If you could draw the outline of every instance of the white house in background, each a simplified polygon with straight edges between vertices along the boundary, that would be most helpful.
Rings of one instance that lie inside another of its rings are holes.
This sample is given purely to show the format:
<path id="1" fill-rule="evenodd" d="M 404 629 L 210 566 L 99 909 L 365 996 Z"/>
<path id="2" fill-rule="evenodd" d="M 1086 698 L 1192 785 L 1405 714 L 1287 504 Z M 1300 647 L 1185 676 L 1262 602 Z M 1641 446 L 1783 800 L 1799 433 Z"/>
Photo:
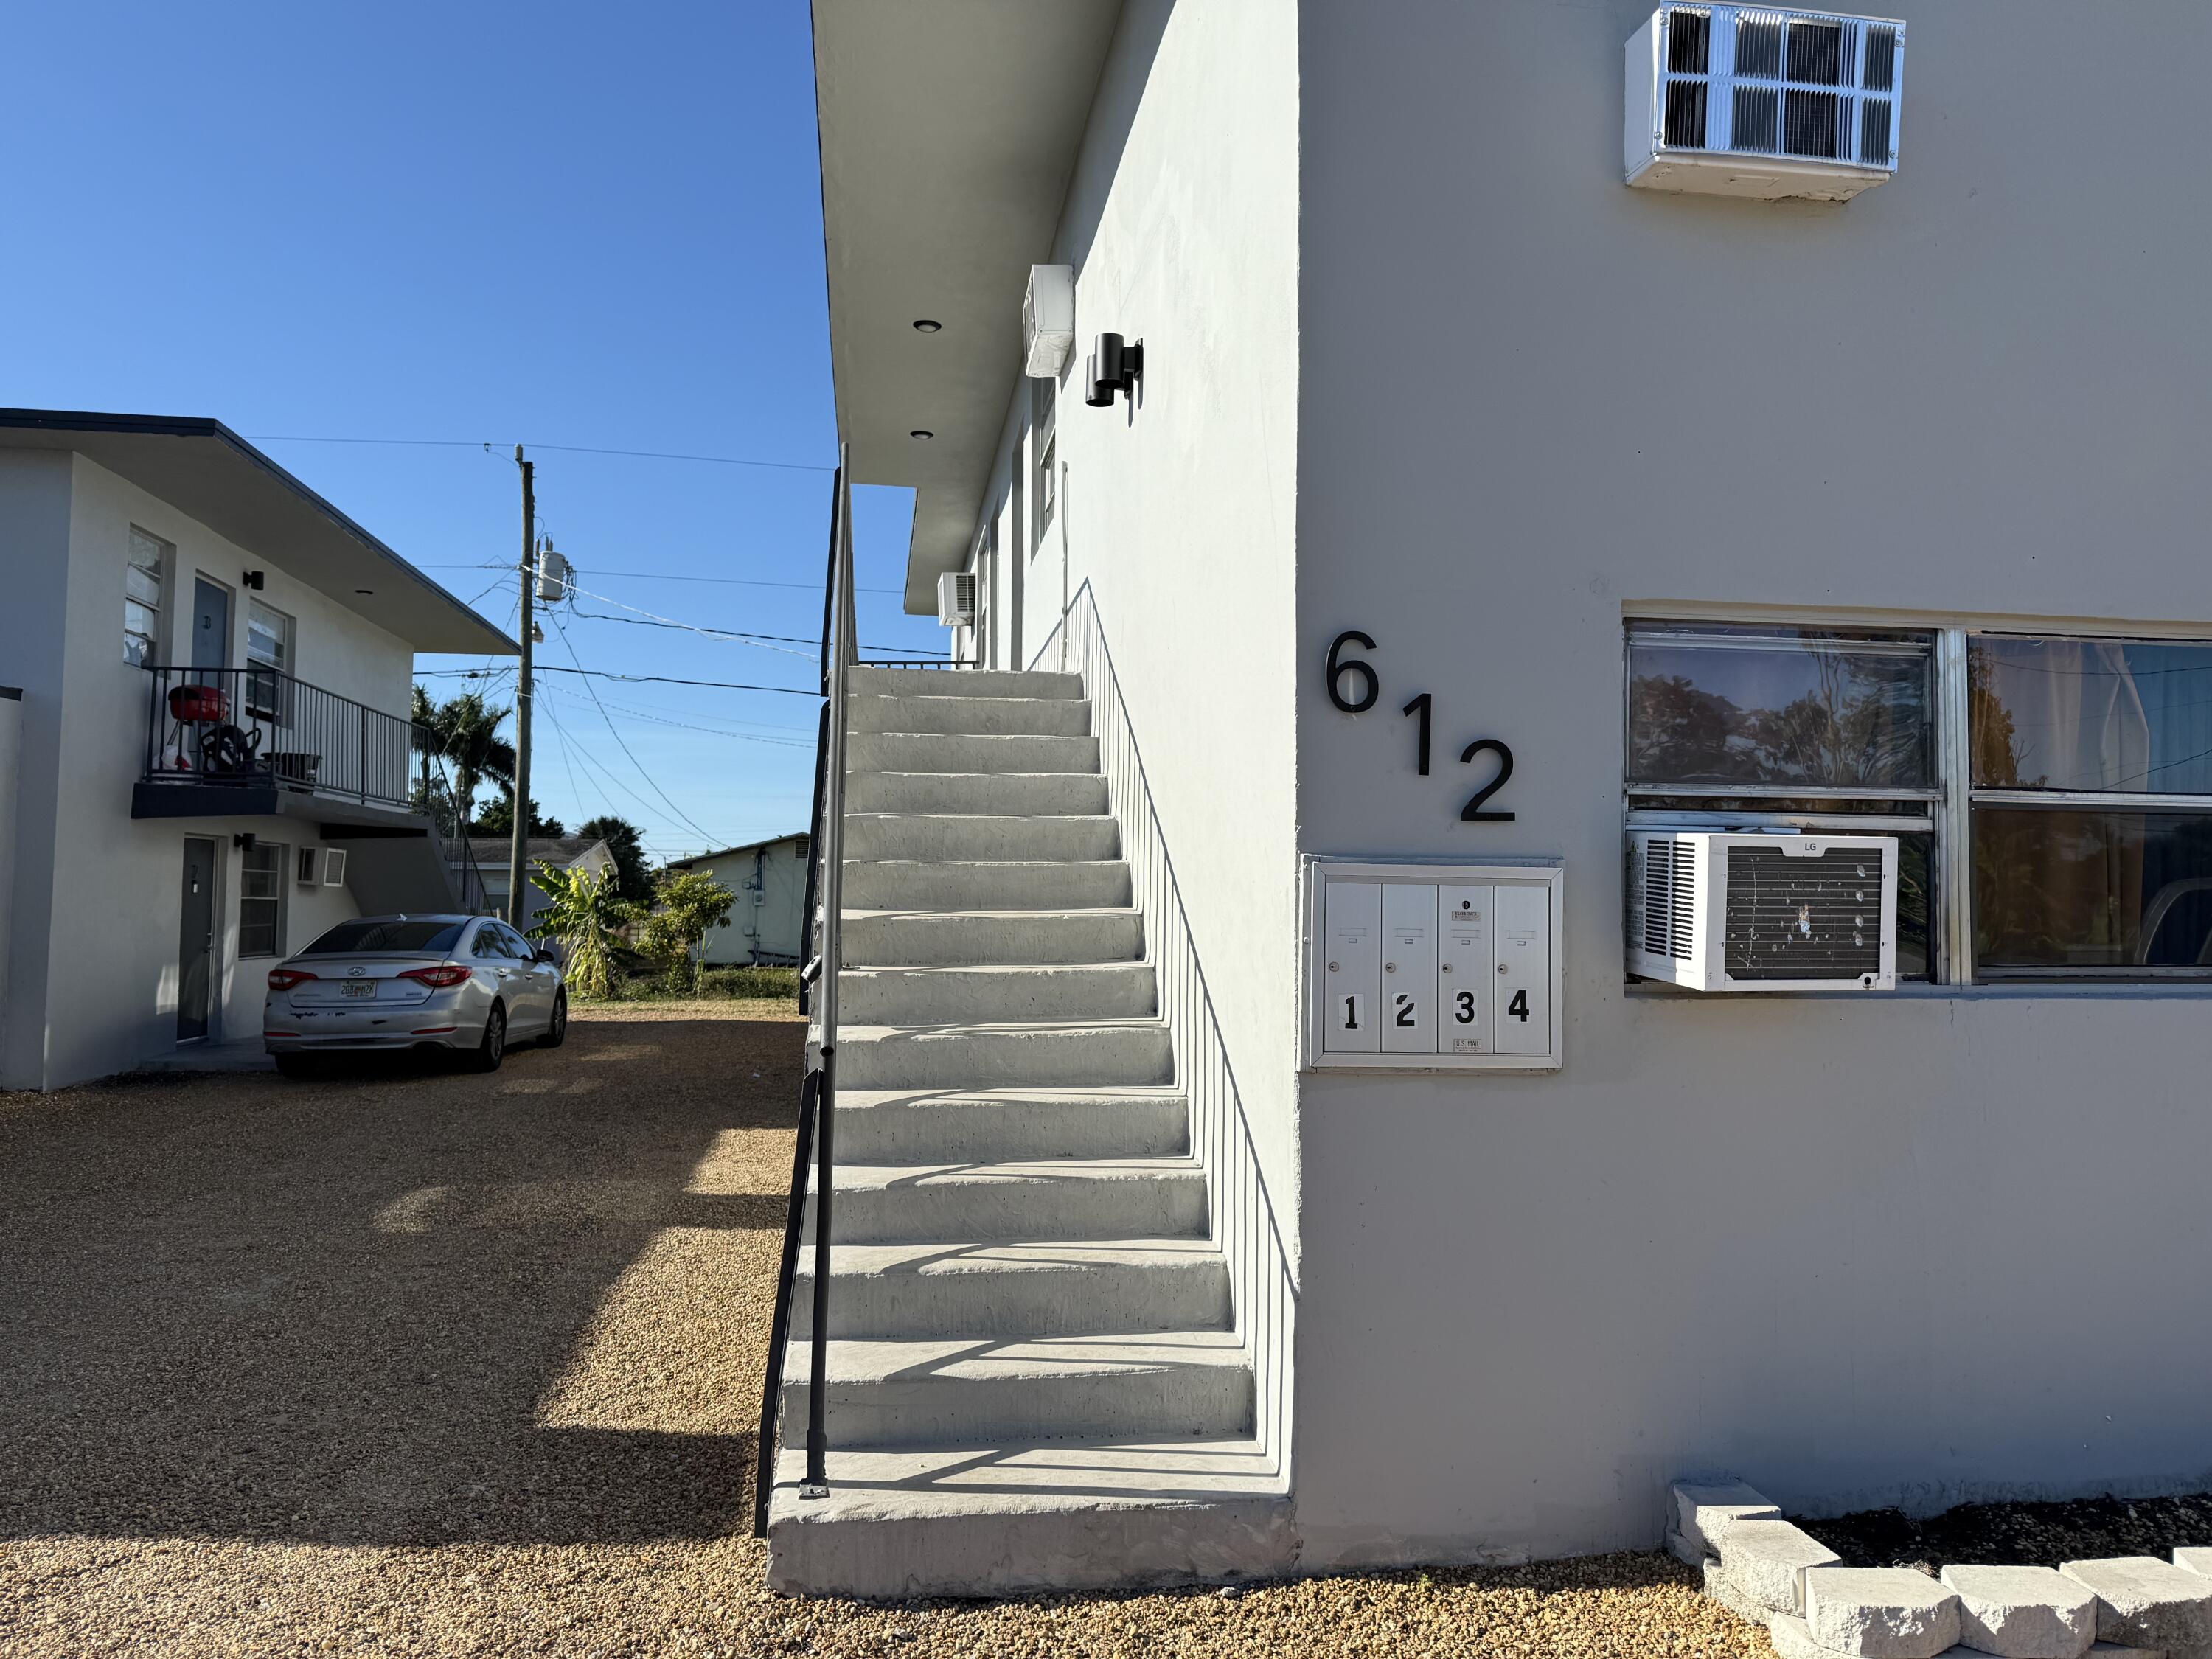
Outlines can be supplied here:
<path id="1" fill-rule="evenodd" d="M 431 825 L 410 803 L 418 769 L 409 714 L 416 652 L 513 655 L 516 644 L 264 455 L 214 420 L 0 410 L 0 560 L 9 596 L 0 610 L 0 682 L 21 693 L 0 698 L 0 725 L 15 714 L 14 751 L 0 738 L 0 1086 L 45 1089 L 120 1071 L 191 1044 L 259 1036 L 265 968 L 337 921 L 362 913 L 452 908 L 458 900 Z"/>
<path id="2" fill-rule="evenodd" d="M 832 363 L 853 478 L 915 491 L 905 602 L 967 615 L 960 654 L 1024 679 L 860 672 L 854 688 L 836 1218 L 828 1386 L 829 1497 L 798 1492 L 807 1391 L 787 1398 L 769 1550 L 778 1583 L 872 1592 L 1568 1554 L 1660 1544 L 1670 1479 L 1727 1471 L 1799 1511 L 2201 1486 L 2212 1438 L 2212 561 L 2205 556 L 2212 328 L 2200 136 L 2212 16 L 2202 0 L 1891 0 L 1867 21 L 1642 0 L 813 1 Z M 1036 266 L 1073 276 L 1073 318 L 1023 310 Z M 1226 1304 L 1188 1297 L 1202 1245 L 1226 1262 Z M 1142 349 L 1140 372 L 1114 376 L 1110 335 Z"/>
<path id="3" fill-rule="evenodd" d="M 704 963 L 795 965 L 800 962 L 803 939 L 802 917 L 808 866 L 809 836 L 795 831 L 775 838 L 669 862 L 672 869 L 705 872 L 738 896 L 726 927 L 708 930 Z"/>
<path id="4" fill-rule="evenodd" d="M 448 865 L 457 885 L 481 896 L 476 908 L 507 916 L 512 842 L 508 837 L 471 836 L 465 841 L 467 860 L 461 858 L 461 842 L 448 847 Z M 616 867 L 611 852 L 605 840 L 568 837 L 532 837 L 526 841 L 525 915 L 518 926 L 525 929 L 533 925 L 546 903 L 546 897 L 528 878 L 528 871 L 542 866 L 558 870 L 592 872 L 605 879 Z"/>

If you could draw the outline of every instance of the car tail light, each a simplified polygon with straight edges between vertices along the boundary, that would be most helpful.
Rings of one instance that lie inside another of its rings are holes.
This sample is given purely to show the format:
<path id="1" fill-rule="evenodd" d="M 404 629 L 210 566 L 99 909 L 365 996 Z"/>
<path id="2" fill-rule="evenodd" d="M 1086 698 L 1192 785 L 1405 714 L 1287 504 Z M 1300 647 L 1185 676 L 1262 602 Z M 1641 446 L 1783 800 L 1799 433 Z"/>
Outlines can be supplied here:
<path id="1" fill-rule="evenodd" d="M 280 968 L 268 972 L 267 981 L 269 988 L 275 991 L 286 991 L 301 983 L 314 981 L 319 977 L 312 973 L 295 969 Z"/>
<path id="2" fill-rule="evenodd" d="M 470 978 L 471 969 L 453 963 L 437 966 L 404 971 L 396 976 L 422 983 L 434 988 L 445 988 L 459 983 Z"/>

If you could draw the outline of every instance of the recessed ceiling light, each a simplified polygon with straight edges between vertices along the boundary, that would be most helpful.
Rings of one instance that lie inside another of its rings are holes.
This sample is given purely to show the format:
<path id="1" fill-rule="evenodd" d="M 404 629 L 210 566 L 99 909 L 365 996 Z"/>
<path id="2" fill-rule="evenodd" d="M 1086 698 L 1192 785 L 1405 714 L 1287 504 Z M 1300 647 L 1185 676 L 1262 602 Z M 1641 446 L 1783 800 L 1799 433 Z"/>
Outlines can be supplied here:
<path id="1" fill-rule="evenodd" d="M 909 434 L 910 438 L 923 441 L 933 439 L 935 434 L 932 430 L 917 428 L 910 431 Z"/>
<path id="2" fill-rule="evenodd" d="M 365 596 L 373 596 L 374 590 L 364 588 L 358 588 L 354 590 L 356 594 Z"/>
<path id="3" fill-rule="evenodd" d="M 930 319 L 918 319 L 913 322 L 912 326 L 917 331 L 927 334 L 933 334 L 940 331 L 943 326 L 939 321 Z"/>

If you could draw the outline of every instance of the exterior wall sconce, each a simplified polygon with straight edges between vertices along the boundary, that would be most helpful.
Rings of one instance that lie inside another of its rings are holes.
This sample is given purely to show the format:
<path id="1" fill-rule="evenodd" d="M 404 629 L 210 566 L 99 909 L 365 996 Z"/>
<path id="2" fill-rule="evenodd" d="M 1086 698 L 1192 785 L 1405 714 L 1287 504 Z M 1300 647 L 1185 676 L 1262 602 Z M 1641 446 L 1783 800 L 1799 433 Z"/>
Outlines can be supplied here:
<path id="1" fill-rule="evenodd" d="M 242 574 L 241 580 L 243 587 L 253 591 L 260 591 L 264 589 L 265 582 L 264 572 L 258 571 L 246 571 Z"/>
<path id="2" fill-rule="evenodd" d="M 1117 392 L 1133 398 L 1136 385 L 1143 375 L 1143 341 L 1125 343 L 1121 335 L 1105 332 L 1097 337 L 1086 368 L 1085 404 L 1093 407 L 1111 407 Z"/>

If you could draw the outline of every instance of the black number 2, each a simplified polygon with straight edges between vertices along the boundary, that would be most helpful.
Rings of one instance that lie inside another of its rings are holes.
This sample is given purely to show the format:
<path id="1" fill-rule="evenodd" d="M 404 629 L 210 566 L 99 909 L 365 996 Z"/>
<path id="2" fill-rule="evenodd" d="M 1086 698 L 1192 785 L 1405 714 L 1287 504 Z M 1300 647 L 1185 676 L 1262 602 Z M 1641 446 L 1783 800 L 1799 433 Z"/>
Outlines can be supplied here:
<path id="1" fill-rule="evenodd" d="M 1475 740 L 1464 750 L 1460 758 L 1462 763 L 1471 763 L 1479 754 L 1488 752 L 1497 755 L 1499 768 L 1494 776 L 1467 801 L 1460 815 L 1462 821 L 1476 822 L 1512 821 L 1516 816 L 1511 811 L 1482 810 L 1482 804 L 1501 789 L 1514 772 L 1512 750 L 1501 740 L 1486 738 Z"/>
<path id="2" fill-rule="evenodd" d="M 1414 999 L 1411 994 L 1400 993 L 1395 997 L 1396 1015 L 1394 1024 L 1400 1028 L 1412 1028 L 1417 1025 Z"/>

